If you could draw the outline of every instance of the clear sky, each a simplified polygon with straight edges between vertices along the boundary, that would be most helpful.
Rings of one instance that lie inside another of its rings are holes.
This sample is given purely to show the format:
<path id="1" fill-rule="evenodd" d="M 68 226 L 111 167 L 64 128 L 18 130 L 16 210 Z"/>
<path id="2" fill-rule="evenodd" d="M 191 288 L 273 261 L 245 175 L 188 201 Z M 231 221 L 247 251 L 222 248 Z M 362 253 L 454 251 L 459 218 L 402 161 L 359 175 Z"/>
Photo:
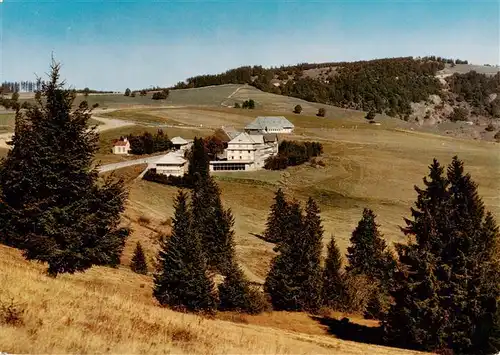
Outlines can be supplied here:
<path id="1" fill-rule="evenodd" d="M 47 72 L 51 53 L 63 64 L 62 75 L 73 87 L 118 90 L 156 86 L 169 86 L 192 75 L 221 72 L 237 66 L 258 64 L 266 66 L 304 62 L 345 61 L 386 57 L 436 55 L 465 59 L 478 64 L 499 64 L 499 0 L 442 1 L 424 0 L 364 0 L 350 1 L 324 0 L 308 1 L 294 0 L 217 0 L 110 1 L 40 0 L 0 0 L 1 46 L 1 80 L 30 80 Z"/>

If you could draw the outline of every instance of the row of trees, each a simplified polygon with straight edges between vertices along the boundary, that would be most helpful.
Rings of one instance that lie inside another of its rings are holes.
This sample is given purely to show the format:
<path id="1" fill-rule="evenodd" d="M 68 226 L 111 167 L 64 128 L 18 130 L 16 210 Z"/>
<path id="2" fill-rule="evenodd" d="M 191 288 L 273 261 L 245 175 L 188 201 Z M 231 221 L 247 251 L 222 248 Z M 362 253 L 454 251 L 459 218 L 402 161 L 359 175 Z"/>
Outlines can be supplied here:
<path id="1" fill-rule="evenodd" d="M 35 81 L 24 81 L 10 82 L 4 81 L 0 86 L 0 95 L 17 92 L 33 92 L 40 91 L 44 82 L 40 80 Z"/>
<path id="2" fill-rule="evenodd" d="M 176 310 L 209 313 L 213 313 L 216 309 L 258 313 L 266 309 L 267 305 L 262 294 L 249 283 L 236 261 L 234 237 L 234 219 L 230 209 L 225 209 L 222 205 L 219 188 L 213 179 L 207 174 L 196 173 L 189 203 L 187 194 L 181 190 L 176 197 L 174 205 L 175 212 L 172 222 L 172 232 L 170 237 L 164 238 L 158 256 L 158 269 L 154 276 L 154 284 L 153 295 L 160 304 Z M 213 278 L 217 274 L 225 278 L 216 289 Z"/>
<path id="3" fill-rule="evenodd" d="M 235 103 L 233 108 L 253 109 L 255 108 L 255 101 L 252 99 L 247 99 L 249 100 L 245 100 L 241 105 L 239 103 Z"/>
<path id="4" fill-rule="evenodd" d="M 265 162 L 264 168 L 271 170 L 282 170 L 289 166 L 294 166 L 302 164 L 308 161 L 313 157 L 319 157 L 323 152 L 323 148 L 321 143 L 317 142 L 301 142 L 284 140 L 279 144 L 277 156 L 270 156 Z"/>
<path id="5" fill-rule="evenodd" d="M 158 129 L 154 137 L 150 132 L 145 132 L 141 135 L 135 135 L 131 134 L 126 137 L 130 143 L 130 153 L 135 155 L 152 154 L 156 152 L 161 152 L 166 151 L 172 149 L 173 145 L 167 134 L 161 129 Z M 123 141 L 123 136 L 119 139 Z"/>
<path id="6" fill-rule="evenodd" d="M 486 212 L 477 191 L 477 186 L 464 171 L 462 162 L 455 156 L 446 172 L 435 159 L 431 166 L 429 176 L 424 179 L 425 188 L 416 188 L 418 198 L 403 231 L 409 238 L 407 243 L 396 243 L 396 256 L 387 246 L 376 222 L 374 212 L 365 208 L 362 218 L 352 234 L 346 256 L 347 264 L 344 269 L 342 257 L 333 236 L 328 246 L 326 260 L 322 262 L 322 241 L 324 232 L 317 203 L 310 197 L 303 212 L 300 202 L 287 200 L 282 191 L 278 190 L 267 221 L 264 239 L 275 244 L 275 255 L 264 284 L 264 293 L 275 310 L 316 312 L 324 306 L 341 311 L 363 310 L 366 317 L 380 319 L 385 344 L 430 351 L 483 354 L 494 353 L 500 349 L 500 311 L 498 300 L 500 296 L 499 229 L 490 213 Z M 165 240 L 159 255 L 160 268 L 155 277 L 154 295 L 161 304 L 177 309 L 200 312 L 213 312 L 218 304 L 221 310 L 231 309 L 254 313 L 267 309 L 263 295 L 252 289 L 234 260 L 233 218 L 230 211 L 222 208 L 219 189 L 210 177 L 197 179 L 189 205 L 186 194 L 180 191 L 176 200 L 172 237 Z M 217 292 L 213 283 L 215 273 L 225 277 Z M 366 296 L 360 301 L 358 292 Z M 364 283 L 352 282 L 362 279 Z"/>
<path id="7" fill-rule="evenodd" d="M 482 201 L 477 192 L 477 186 L 465 172 L 461 161 L 455 156 L 446 172 L 435 159 L 430 168 L 429 176 L 424 179 L 425 189 L 415 187 L 419 196 L 403 231 L 409 238 L 407 243 L 396 243 L 396 256 L 389 250 L 378 229 L 373 211 L 365 209 L 362 218 L 350 239 L 351 245 L 347 250 L 347 265 L 343 271 L 340 254 L 333 238 L 328 247 L 328 252 L 322 272 L 319 260 L 322 230 L 317 207 L 312 200 L 308 200 L 305 217 L 301 212 L 299 203 L 287 201 L 281 191 L 277 192 L 264 235 L 267 240 L 275 243 L 278 254 L 273 261 L 265 285 L 275 309 L 294 310 L 316 310 L 322 304 L 343 312 L 352 305 L 353 299 L 349 282 L 353 277 L 362 276 L 366 278 L 371 293 L 363 307 L 366 317 L 380 319 L 386 344 L 430 351 L 448 351 L 471 354 L 494 353 L 500 350 L 500 287 L 499 230 L 491 213 L 486 212 Z"/>

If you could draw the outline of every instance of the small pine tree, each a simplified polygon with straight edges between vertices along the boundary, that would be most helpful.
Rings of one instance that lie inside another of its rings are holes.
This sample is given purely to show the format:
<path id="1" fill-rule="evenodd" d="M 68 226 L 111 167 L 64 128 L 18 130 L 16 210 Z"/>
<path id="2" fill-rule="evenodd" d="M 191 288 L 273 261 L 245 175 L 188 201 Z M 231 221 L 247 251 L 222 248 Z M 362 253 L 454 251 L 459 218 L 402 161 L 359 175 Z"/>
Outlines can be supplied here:
<path id="1" fill-rule="evenodd" d="M 372 210 L 365 208 L 363 212 L 363 217 L 359 222 L 350 239 L 351 245 L 347 250 L 348 251 L 347 258 L 349 263 L 345 271 L 357 274 L 363 274 L 376 280 L 382 280 L 385 267 L 384 262 L 386 258 L 386 244 L 378 230 L 378 226 L 375 221 L 376 216 Z"/>
<path id="2" fill-rule="evenodd" d="M 245 277 L 239 266 L 234 265 L 225 278 L 223 283 L 219 284 L 219 310 L 226 311 L 235 311 L 253 314 L 257 314 L 269 309 L 262 293 L 256 289 L 253 288 Z"/>
<path id="3" fill-rule="evenodd" d="M 300 114 L 302 112 L 302 108 L 301 105 L 296 105 L 294 108 L 293 112 L 297 114 Z"/>
<path id="4" fill-rule="evenodd" d="M 277 243 L 281 242 L 286 232 L 285 228 L 285 221 L 287 217 L 288 209 L 288 204 L 285 198 L 285 196 L 281 188 L 276 191 L 274 199 L 274 203 L 271 207 L 266 225 L 266 229 L 264 233 L 265 240 L 270 242 Z"/>
<path id="5" fill-rule="evenodd" d="M 147 275 L 148 271 L 148 269 L 145 255 L 142 246 L 139 241 L 137 242 L 131 262 L 130 267 L 133 272 L 145 275 Z"/>
<path id="6" fill-rule="evenodd" d="M 323 284 L 322 288 L 323 300 L 324 305 L 334 310 L 342 311 L 342 301 L 345 294 L 342 270 L 342 258 L 333 235 L 328 245 L 327 254 L 323 271 Z"/>
<path id="7" fill-rule="evenodd" d="M 131 91 L 128 87 L 125 91 L 124 96 L 130 96 L 131 95 Z"/>
<path id="8" fill-rule="evenodd" d="M 370 298 L 366 300 L 366 309 L 364 314 L 366 318 L 371 319 L 375 318 L 381 319 L 387 311 L 390 304 L 389 289 L 389 282 L 396 266 L 393 256 L 386 248 L 386 244 L 378 230 L 378 226 L 375 221 L 376 217 L 372 210 L 364 208 L 363 216 L 358 224 L 357 228 L 353 231 L 351 239 L 352 246 L 348 247 L 348 252 L 347 257 L 350 263 L 346 268 L 346 272 L 356 275 L 363 275 L 367 276 L 373 286 Z"/>
<path id="9" fill-rule="evenodd" d="M 192 225 L 199 222 L 192 220 L 187 203 L 187 195 L 180 190 L 174 204 L 175 211 L 172 223 L 172 233 L 170 238 L 163 241 L 158 257 L 158 270 L 154 277 L 154 283 L 153 294 L 160 304 L 176 310 L 185 310 L 193 312 L 214 312 L 217 304 L 212 280 L 208 277 L 206 265 L 203 255 L 200 235 Z"/>
<path id="10" fill-rule="evenodd" d="M 17 102 L 19 100 L 19 96 L 20 96 L 18 91 L 16 91 L 12 93 L 11 98 L 12 101 Z"/>
<path id="11" fill-rule="evenodd" d="M 366 119 L 371 122 L 375 119 L 376 115 L 375 111 L 373 110 L 371 110 L 366 114 L 365 119 Z"/>

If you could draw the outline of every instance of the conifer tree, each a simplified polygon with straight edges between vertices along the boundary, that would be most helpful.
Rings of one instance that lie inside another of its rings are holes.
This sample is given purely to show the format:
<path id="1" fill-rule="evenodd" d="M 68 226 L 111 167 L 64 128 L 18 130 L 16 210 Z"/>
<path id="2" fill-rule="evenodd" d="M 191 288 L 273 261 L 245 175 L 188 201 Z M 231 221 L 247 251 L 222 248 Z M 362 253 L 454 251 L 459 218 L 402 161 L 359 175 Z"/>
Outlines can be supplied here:
<path id="1" fill-rule="evenodd" d="M 413 220 L 405 219 L 407 227 L 403 229 L 404 233 L 412 237 L 407 244 L 397 244 L 396 248 L 399 260 L 399 265 L 393 281 L 394 288 L 391 292 L 394 302 L 384 320 L 383 327 L 387 338 L 392 344 L 430 350 L 446 347 L 445 339 L 445 323 L 446 315 L 440 304 L 438 272 L 436 268 L 437 257 L 441 251 L 440 239 L 443 231 L 439 222 L 448 211 L 449 199 L 447 190 L 449 183 L 443 175 L 443 168 L 435 158 L 429 169 L 429 177 L 424 179 L 425 190 L 415 186 L 418 195 L 415 207 L 411 209 Z"/>
<path id="2" fill-rule="evenodd" d="M 302 307 L 299 301 L 301 286 L 297 281 L 297 256 L 300 252 L 300 247 L 297 242 L 302 240 L 303 221 L 302 211 L 298 202 L 291 202 L 286 222 L 287 230 L 287 237 L 280 244 L 278 250 L 279 254 L 275 256 L 271 263 L 271 267 L 265 281 L 264 288 L 265 292 L 269 295 L 274 309 L 279 310 L 301 310 Z"/>
<path id="3" fill-rule="evenodd" d="M 59 82 L 59 64 L 52 62 L 49 83 L 44 83 L 41 91 L 44 100 L 39 99 L 27 109 L 17 111 L 13 146 L 0 168 L 0 238 L 3 243 L 22 249 L 27 259 L 48 262 L 48 274 L 55 276 L 60 273 L 83 271 L 94 265 L 117 265 L 129 230 L 119 227 L 120 217 L 127 196 L 122 180 L 106 179 L 103 184 L 98 184 L 98 170 L 92 167 L 93 157 L 98 148 L 98 135 L 94 128 L 88 128 L 91 110 L 85 101 L 73 110 L 74 95 Z"/>
<path id="4" fill-rule="evenodd" d="M 300 296 L 303 303 L 304 308 L 311 311 L 318 310 L 322 304 L 322 277 L 321 260 L 323 233 L 323 228 L 321 223 L 320 212 L 319 208 L 313 199 L 309 198 L 306 204 L 304 221 L 303 226 L 303 232 L 304 238 L 302 250 L 302 258 L 299 262 L 304 271 L 304 279 L 301 285 L 302 292 Z"/>
<path id="5" fill-rule="evenodd" d="M 218 286 L 219 294 L 219 310 L 226 311 L 235 311 L 253 314 L 257 314 L 267 310 L 268 307 L 263 295 L 260 291 L 252 287 L 249 282 L 245 277 L 242 271 L 238 265 L 234 264 L 222 283 Z"/>
<path id="6" fill-rule="evenodd" d="M 139 241 L 137 242 L 131 262 L 130 267 L 133 272 L 145 275 L 147 275 L 148 271 L 148 269 L 145 255 L 142 246 Z"/>
<path id="7" fill-rule="evenodd" d="M 199 222 L 192 220 L 187 203 L 187 195 L 180 190 L 174 204 L 175 211 L 172 223 L 172 233 L 169 239 L 163 241 L 158 257 L 159 268 L 154 277 L 154 285 L 153 294 L 160 304 L 176 310 L 185 310 L 193 312 L 213 312 L 216 308 L 216 298 L 214 294 L 214 284 L 207 274 L 206 264 L 203 256 L 200 236 L 192 225 Z"/>
<path id="8" fill-rule="evenodd" d="M 284 240 L 279 244 L 277 249 L 278 253 L 272 261 L 270 270 L 265 282 L 264 291 L 269 294 L 274 309 L 295 311 L 306 310 L 315 311 L 321 304 L 321 276 L 320 272 L 317 241 L 322 234 L 317 207 L 312 199 L 308 205 L 308 213 L 309 221 L 305 221 L 299 202 L 290 203 L 289 213 L 285 223 L 287 232 Z"/>
<path id="9" fill-rule="evenodd" d="M 407 220 L 407 227 L 403 230 L 412 237 L 407 245 L 398 245 L 399 269 L 395 276 L 392 292 L 394 303 L 384 322 L 384 329 L 388 338 L 395 343 L 425 350 L 450 349 L 458 353 L 495 353 L 498 342 L 497 324 L 499 289 L 498 249 L 499 231 L 490 214 L 484 215 L 484 206 L 477 192 L 477 186 L 463 170 L 463 164 L 455 157 L 448 169 L 447 179 L 443 175 L 443 169 L 435 159 L 430 168 L 429 180 L 424 179 L 426 190 L 417 189 L 418 195 L 416 209 L 412 209 L 413 220 Z"/>
<path id="10" fill-rule="evenodd" d="M 463 163 L 455 155 L 448 169 L 448 179 L 450 183 L 450 202 L 453 208 L 450 214 L 455 229 L 440 260 L 450 272 L 449 280 L 442 289 L 441 294 L 451 305 L 448 326 L 449 341 L 457 351 L 480 352 L 485 351 L 484 344 L 488 344 L 490 331 L 494 328 L 494 320 L 500 294 L 500 271 L 498 257 L 495 253 L 499 240 L 498 228 L 490 213 L 485 216 L 484 205 L 477 191 L 477 184 L 473 182 L 470 175 L 464 173 Z"/>
<path id="11" fill-rule="evenodd" d="M 209 268 L 224 275 L 225 275 L 231 270 L 234 253 L 234 219 L 230 210 L 224 210 L 220 196 L 220 190 L 212 177 L 209 176 L 204 179 L 198 179 L 192 191 L 192 206 L 193 220 L 196 221 L 195 228 L 201 237 L 201 241 L 203 246 L 203 251 Z"/>
<path id="12" fill-rule="evenodd" d="M 281 242 L 286 232 L 285 228 L 285 224 L 286 216 L 288 212 L 288 204 L 285 198 L 285 195 L 280 187 L 275 194 L 274 201 L 275 201 L 271 208 L 266 225 L 266 229 L 264 235 L 265 239 L 270 242 L 277 243 Z"/>
<path id="13" fill-rule="evenodd" d="M 379 231 L 375 220 L 376 216 L 372 210 L 365 208 L 363 212 L 363 217 L 359 222 L 350 239 L 351 245 L 347 250 L 348 251 L 347 258 L 349 263 L 345 270 L 354 274 L 363 274 L 375 280 L 383 280 L 386 269 L 387 253 L 385 241 Z"/>
<path id="14" fill-rule="evenodd" d="M 344 294 L 344 286 L 342 270 L 342 260 L 340 252 L 336 244 L 335 238 L 332 235 L 327 251 L 327 257 L 325 261 L 325 265 L 323 271 L 323 283 L 322 290 L 323 304 L 328 307 L 334 310 L 342 310 L 342 301 Z"/>
<path id="15" fill-rule="evenodd" d="M 209 175 L 209 160 L 208 153 L 205 148 L 203 138 L 199 138 L 195 137 L 190 153 L 189 158 L 189 163 L 187 176 L 190 181 L 191 185 L 194 186 L 198 179 L 206 179 Z"/>

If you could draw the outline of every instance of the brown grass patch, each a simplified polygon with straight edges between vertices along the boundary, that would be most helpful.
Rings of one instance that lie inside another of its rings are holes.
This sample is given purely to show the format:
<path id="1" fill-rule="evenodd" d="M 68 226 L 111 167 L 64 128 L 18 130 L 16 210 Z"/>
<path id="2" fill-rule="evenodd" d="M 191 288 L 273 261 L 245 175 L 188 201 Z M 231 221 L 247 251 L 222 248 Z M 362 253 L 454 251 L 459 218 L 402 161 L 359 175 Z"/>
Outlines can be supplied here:
<path id="1" fill-rule="evenodd" d="M 235 323 L 214 319 L 208 319 L 193 315 L 174 312 L 156 305 L 151 295 L 151 278 L 135 274 L 123 268 L 114 269 L 95 266 L 84 274 L 62 275 L 54 279 L 44 275 L 44 265 L 26 262 L 17 250 L 0 245 L 0 277 L 2 299 L 13 299 L 24 308 L 24 324 L 16 327 L 0 324 L 0 348 L 7 353 L 99 353 L 158 354 L 162 353 L 197 354 L 277 354 L 316 353 L 359 354 L 370 352 L 374 354 L 387 354 L 410 353 L 403 350 L 387 348 L 338 340 L 333 337 L 305 334 L 249 324 Z"/>

